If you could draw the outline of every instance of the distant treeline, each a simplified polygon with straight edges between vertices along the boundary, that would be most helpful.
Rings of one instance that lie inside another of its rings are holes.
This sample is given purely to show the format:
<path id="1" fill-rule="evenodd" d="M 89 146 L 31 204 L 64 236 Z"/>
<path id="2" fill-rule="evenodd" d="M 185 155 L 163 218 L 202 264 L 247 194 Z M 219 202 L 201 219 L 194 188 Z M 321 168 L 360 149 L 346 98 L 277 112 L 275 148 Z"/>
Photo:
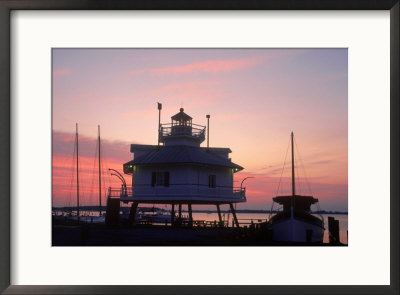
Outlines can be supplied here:
<path id="1" fill-rule="evenodd" d="M 262 210 L 242 209 L 237 209 L 236 212 L 239 213 L 253 213 L 268 214 L 271 212 L 268 210 Z M 347 215 L 349 212 L 335 211 L 320 210 L 318 211 L 312 211 L 312 213 L 317 214 L 340 214 Z M 100 206 L 81 206 L 80 209 L 82 211 L 98 211 Z M 76 207 L 54 207 L 51 209 L 61 211 L 67 211 L 76 210 Z M 217 210 L 192 210 L 192 212 L 197 213 L 217 213 Z M 153 207 L 138 207 L 138 211 L 153 211 Z M 154 211 L 164 211 L 162 212 L 171 211 L 169 209 L 154 207 Z M 121 210 L 124 211 L 129 210 L 130 207 L 121 207 Z M 231 210 L 221 210 L 222 213 L 229 213 Z M 106 212 L 106 207 L 102 205 L 101 210 Z M 280 211 L 273 210 L 272 213 L 277 213 Z M 188 212 L 186 209 L 181 212 Z M 177 211 L 177 209 L 174 210 Z"/>

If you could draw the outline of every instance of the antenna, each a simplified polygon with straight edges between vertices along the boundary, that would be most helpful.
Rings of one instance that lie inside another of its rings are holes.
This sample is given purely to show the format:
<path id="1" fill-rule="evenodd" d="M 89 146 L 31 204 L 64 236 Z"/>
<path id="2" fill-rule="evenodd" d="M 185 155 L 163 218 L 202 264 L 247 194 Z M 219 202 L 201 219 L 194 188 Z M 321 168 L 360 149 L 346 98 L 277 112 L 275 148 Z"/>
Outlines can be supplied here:
<path id="1" fill-rule="evenodd" d="M 101 216 L 102 215 L 101 210 L 102 210 L 101 195 L 101 149 L 100 132 L 100 125 L 98 125 L 98 154 L 99 152 L 98 162 L 99 172 L 98 170 L 99 176 L 99 216 Z"/>
<path id="2" fill-rule="evenodd" d="M 210 115 L 208 115 L 210 114 L 206 115 L 207 121 L 207 151 L 209 151 L 209 123 Z"/>
<path id="3" fill-rule="evenodd" d="M 158 102 L 157 104 L 158 104 L 159 115 L 158 128 L 158 147 L 159 149 L 160 141 L 160 137 L 161 125 L 160 120 L 161 116 L 162 104 Z"/>
<path id="4" fill-rule="evenodd" d="M 292 195 L 295 196 L 295 175 L 294 152 L 294 144 L 293 146 L 294 137 L 293 130 L 291 133 L 291 142 L 292 156 L 291 154 L 292 160 Z"/>
<path id="5" fill-rule="evenodd" d="M 77 155 L 76 153 L 77 158 L 76 159 L 76 163 L 77 185 L 77 221 L 79 225 L 80 219 L 80 211 L 79 186 L 79 153 L 78 146 L 79 148 L 78 141 L 79 143 L 78 136 L 78 123 L 76 123 L 76 149 Z"/>

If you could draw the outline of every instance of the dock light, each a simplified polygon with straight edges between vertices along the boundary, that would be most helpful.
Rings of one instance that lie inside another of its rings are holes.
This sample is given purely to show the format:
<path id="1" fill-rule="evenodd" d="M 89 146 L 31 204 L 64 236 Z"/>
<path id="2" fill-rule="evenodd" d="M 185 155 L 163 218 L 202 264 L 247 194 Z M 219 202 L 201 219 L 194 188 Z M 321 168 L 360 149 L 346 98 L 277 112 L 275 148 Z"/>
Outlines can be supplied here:
<path id="1" fill-rule="evenodd" d="M 241 183 L 241 190 L 243 186 L 243 182 L 247 179 L 252 178 L 256 178 L 254 177 L 247 177 L 243 179 Z"/>
<path id="2" fill-rule="evenodd" d="M 117 174 L 111 173 L 112 176 L 114 176 L 118 177 L 121 181 L 124 187 L 126 188 L 126 182 L 124 178 L 121 173 L 120 174 L 117 170 L 110 168 L 107 170 L 115 172 Z"/>

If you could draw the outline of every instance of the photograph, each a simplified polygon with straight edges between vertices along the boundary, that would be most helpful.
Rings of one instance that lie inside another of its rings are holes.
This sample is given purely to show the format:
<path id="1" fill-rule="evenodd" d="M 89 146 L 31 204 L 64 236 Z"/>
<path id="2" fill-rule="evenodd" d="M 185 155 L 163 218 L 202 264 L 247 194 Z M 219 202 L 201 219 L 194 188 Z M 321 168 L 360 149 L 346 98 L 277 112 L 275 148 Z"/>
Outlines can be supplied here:
<path id="1" fill-rule="evenodd" d="M 400 0 L 370 1 L 213 1 L 22 1 L 0 0 L 0 24 L 1 102 L 2 176 L 0 260 L 0 294 L 11 294 L 388 294 L 399 294 L 399 175 L 399 42 Z"/>
<path id="2" fill-rule="evenodd" d="M 348 48 L 51 48 L 52 173 L 51 190 L 52 246 L 291 246 L 348 247 L 348 176 Z"/>

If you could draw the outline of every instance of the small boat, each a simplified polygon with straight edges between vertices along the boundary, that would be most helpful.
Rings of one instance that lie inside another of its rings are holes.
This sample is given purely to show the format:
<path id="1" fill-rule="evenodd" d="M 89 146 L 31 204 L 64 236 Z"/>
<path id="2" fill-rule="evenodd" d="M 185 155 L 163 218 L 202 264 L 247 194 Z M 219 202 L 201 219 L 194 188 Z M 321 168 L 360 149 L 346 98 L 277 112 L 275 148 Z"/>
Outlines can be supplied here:
<path id="1" fill-rule="evenodd" d="M 171 221 L 171 212 L 169 211 L 163 210 L 159 208 L 139 208 L 137 213 L 135 216 L 135 222 L 142 223 L 140 222 L 147 223 L 161 223 L 163 224 L 172 222 Z M 173 221 L 179 221 L 179 220 L 184 222 L 189 220 L 187 216 L 181 215 L 181 216 L 180 220 L 179 217 L 176 213 Z M 120 215 L 120 219 L 123 220 L 128 220 L 129 218 L 129 212 L 124 212 L 122 211 Z"/>
<path id="2" fill-rule="evenodd" d="M 139 214 L 139 221 L 142 220 L 148 221 L 152 223 L 170 223 L 171 221 L 171 216 L 170 212 L 166 212 L 158 211 L 160 212 L 149 213 Z M 175 217 L 175 221 L 177 218 L 178 217 Z"/>
<path id="3" fill-rule="evenodd" d="M 291 136 L 292 162 L 292 194 L 284 196 L 277 196 L 273 198 L 273 202 L 282 206 L 283 210 L 274 215 L 271 206 L 271 217 L 268 222 L 268 228 L 272 233 L 272 239 L 276 242 L 303 243 L 322 243 L 325 228 L 324 227 L 324 220 L 322 216 L 313 215 L 311 212 L 311 205 L 319 203 L 317 199 L 312 196 L 297 195 L 295 191 L 294 159 L 293 140 L 294 136 L 292 131 Z"/>

